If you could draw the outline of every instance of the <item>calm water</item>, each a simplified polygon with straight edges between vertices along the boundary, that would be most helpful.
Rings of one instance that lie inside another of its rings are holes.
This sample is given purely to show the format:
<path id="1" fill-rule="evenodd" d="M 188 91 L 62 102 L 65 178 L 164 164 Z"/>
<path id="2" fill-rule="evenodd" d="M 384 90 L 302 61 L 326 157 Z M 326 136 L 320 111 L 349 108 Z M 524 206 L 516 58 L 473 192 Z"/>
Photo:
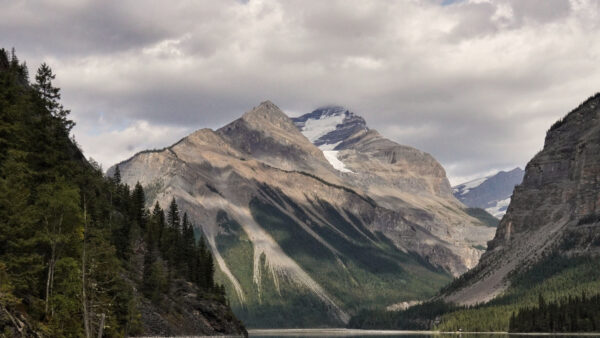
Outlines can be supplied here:
<path id="1" fill-rule="evenodd" d="M 577 334 L 579 335 L 567 334 L 563 335 L 557 334 L 528 334 L 524 335 L 499 333 L 443 333 L 423 331 L 389 331 L 367 330 L 333 329 L 269 329 L 267 330 L 249 330 L 249 336 L 253 338 L 292 337 L 309 337 L 313 338 L 320 337 L 342 337 L 365 338 L 389 338 L 393 337 L 404 338 L 428 338 L 432 337 L 441 338 L 452 338 L 456 337 L 469 338 L 498 338 L 519 337 L 523 338 L 528 337 L 560 337 L 564 338 L 573 337 L 600 337 L 600 334 Z"/>

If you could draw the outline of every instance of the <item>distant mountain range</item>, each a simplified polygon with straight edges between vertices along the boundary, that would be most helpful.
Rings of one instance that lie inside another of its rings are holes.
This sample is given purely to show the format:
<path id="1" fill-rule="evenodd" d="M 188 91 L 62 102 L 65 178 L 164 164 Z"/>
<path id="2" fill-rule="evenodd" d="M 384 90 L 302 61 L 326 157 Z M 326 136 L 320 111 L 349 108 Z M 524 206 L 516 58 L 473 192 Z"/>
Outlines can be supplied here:
<path id="1" fill-rule="evenodd" d="M 494 175 L 476 179 L 453 187 L 453 193 L 455 197 L 469 207 L 484 209 L 495 217 L 501 219 L 504 215 L 510 203 L 510 198 L 516 185 L 520 184 L 523 179 L 524 171 L 518 167 L 509 171 L 501 171 Z"/>
<path id="2" fill-rule="evenodd" d="M 162 150 L 142 152 L 119 164 L 122 180 L 132 186 L 138 181 L 146 188 L 148 205 L 157 201 L 165 208 L 173 197 L 199 228 L 213 251 L 217 268 L 216 278 L 226 286 L 234 312 L 249 327 L 290 327 L 341 326 L 361 308 L 388 305 L 430 297 L 453 277 L 463 273 L 476 264 L 495 230 L 469 214 L 462 203 L 455 199 L 443 168 L 432 156 L 417 149 L 392 142 L 367 126 L 364 119 L 342 107 L 324 107 L 292 120 L 274 104 L 267 100 L 219 130 L 201 129 Z M 114 166 L 107 174 L 114 174 Z"/>

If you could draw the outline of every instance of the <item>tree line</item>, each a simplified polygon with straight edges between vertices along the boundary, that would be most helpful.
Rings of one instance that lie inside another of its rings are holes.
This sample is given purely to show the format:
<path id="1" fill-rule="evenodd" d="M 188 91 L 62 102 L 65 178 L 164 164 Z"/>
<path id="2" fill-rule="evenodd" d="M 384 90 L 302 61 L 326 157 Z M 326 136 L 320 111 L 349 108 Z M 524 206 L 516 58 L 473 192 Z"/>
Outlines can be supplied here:
<path id="1" fill-rule="evenodd" d="M 42 63 L 31 83 L 27 65 L 18 59 L 15 53 L 0 49 L 0 308 L 14 321 L 12 314 L 24 312 L 41 335 L 66 337 L 123 336 L 141 334 L 138 291 L 156 303 L 171 293 L 171 280 L 185 279 L 198 286 L 200 297 L 211 297 L 225 302 L 223 286 L 215 285 L 212 256 L 204 240 L 195 241 L 193 226 L 185 213 L 181 216 L 174 199 L 165 213 L 157 203 L 151 211 L 146 208 L 143 188 L 139 183 L 132 189 L 120 181 L 119 174 L 112 178 L 105 177 L 100 166 L 93 160 L 86 160 L 70 133 L 75 123 L 69 119 L 69 111 L 62 106 L 60 89 L 52 85 L 55 76 L 48 65 Z M 140 255 L 144 262 L 140 279 L 136 273 L 136 258 Z M 0 328 L 0 335 L 12 335 L 8 328 Z"/>
<path id="2" fill-rule="evenodd" d="M 584 293 L 581 296 L 569 297 L 565 300 L 561 301 L 546 302 L 545 298 L 540 293 L 539 298 L 538 305 L 534 307 L 527 307 L 520 309 L 517 313 L 513 312 L 509 324 L 509 332 L 596 332 L 600 331 L 600 295 L 596 295 L 589 297 Z"/>

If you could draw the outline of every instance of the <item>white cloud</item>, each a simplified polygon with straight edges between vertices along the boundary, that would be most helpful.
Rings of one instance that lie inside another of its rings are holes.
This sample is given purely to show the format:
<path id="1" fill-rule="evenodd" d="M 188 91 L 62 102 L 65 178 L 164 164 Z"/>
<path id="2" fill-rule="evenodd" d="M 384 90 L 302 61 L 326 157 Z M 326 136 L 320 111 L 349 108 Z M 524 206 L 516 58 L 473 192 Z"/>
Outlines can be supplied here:
<path id="1" fill-rule="evenodd" d="M 190 128 L 153 125 L 146 121 L 140 120 L 132 122 L 123 129 L 115 130 L 111 130 L 102 117 L 97 119 L 97 125 L 92 128 L 89 125 L 84 127 L 76 127 L 75 134 L 78 135 L 77 141 L 86 155 L 91 157 L 102 165 L 104 170 L 117 163 L 128 158 L 133 154 L 146 149 L 161 149 L 174 143 L 192 131 Z"/>
<path id="2" fill-rule="evenodd" d="M 219 127 L 267 98 L 297 116 L 323 104 L 344 104 L 365 117 L 369 125 L 391 138 L 429 152 L 441 161 L 451 178 L 467 177 L 523 164 L 541 148 L 548 125 L 600 89 L 600 4 L 592 0 L 535 0 L 459 1 L 443 7 L 438 0 L 382 1 L 342 0 L 320 1 L 172 1 L 125 1 L 79 2 L 64 0 L 59 7 L 49 2 L 11 2 L 0 13 L 0 40 L 12 47 L 31 65 L 49 61 L 63 90 L 64 104 L 73 110 L 73 118 L 79 123 L 75 133 L 87 153 L 107 166 L 144 147 L 167 146 L 183 134 L 171 139 L 165 136 L 203 127 Z M 102 116 L 105 130 L 97 132 L 98 116 Z"/>

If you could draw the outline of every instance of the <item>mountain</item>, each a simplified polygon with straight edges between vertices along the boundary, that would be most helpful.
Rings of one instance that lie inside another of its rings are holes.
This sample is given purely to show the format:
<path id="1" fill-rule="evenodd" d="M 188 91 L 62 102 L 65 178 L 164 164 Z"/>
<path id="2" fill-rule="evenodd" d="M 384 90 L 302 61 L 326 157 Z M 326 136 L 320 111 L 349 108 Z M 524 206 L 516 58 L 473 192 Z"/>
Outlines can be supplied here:
<path id="1" fill-rule="evenodd" d="M 413 148 L 396 144 L 368 128 L 364 120 L 342 108 L 328 107 L 293 120 L 267 100 L 219 130 L 201 129 L 165 149 L 142 152 L 110 169 L 107 175 L 113 175 L 118 166 L 123 181 L 129 184 L 141 183 L 147 192 L 147 202 L 166 206 L 173 198 L 198 226 L 212 250 L 217 266 L 217 279 L 225 284 L 235 313 L 250 327 L 276 327 L 339 326 L 348 321 L 350 315 L 364 307 L 383 306 L 432 296 L 438 288 L 476 264 L 494 230 L 467 214 L 464 206 L 454 198 L 444 170 L 432 156 Z"/>
<path id="2" fill-rule="evenodd" d="M 512 193 L 515 186 L 521 183 L 524 175 L 524 171 L 518 167 L 507 172 L 501 171 L 493 175 L 473 180 L 453 187 L 453 192 L 455 197 L 469 207 L 479 208 L 484 209 L 495 217 L 501 219 L 504 215 L 509 204 Z"/>
<path id="3" fill-rule="evenodd" d="M 539 298 L 544 297 L 545 301 L 564 302 L 576 296 L 597 294 L 600 289 L 600 264 L 598 258 L 600 251 L 600 94 L 596 94 L 553 125 L 547 132 L 543 149 L 526 166 L 523 182 L 516 187 L 506 214 L 501 221 L 495 236 L 477 266 L 447 287 L 442 299 L 459 304 L 471 305 L 484 302 L 490 302 L 480 307 L 447 316 L 447 324 L 441 329 L 450 329 L 459 325 L 465 328 L 469 322 L 466 318 L 479 318 L 480 326 L 485 315 L 490 323 L 496 322 L 499 330 L 508 330 L 510 313 L 526 306 L 545 306 Z"/>

